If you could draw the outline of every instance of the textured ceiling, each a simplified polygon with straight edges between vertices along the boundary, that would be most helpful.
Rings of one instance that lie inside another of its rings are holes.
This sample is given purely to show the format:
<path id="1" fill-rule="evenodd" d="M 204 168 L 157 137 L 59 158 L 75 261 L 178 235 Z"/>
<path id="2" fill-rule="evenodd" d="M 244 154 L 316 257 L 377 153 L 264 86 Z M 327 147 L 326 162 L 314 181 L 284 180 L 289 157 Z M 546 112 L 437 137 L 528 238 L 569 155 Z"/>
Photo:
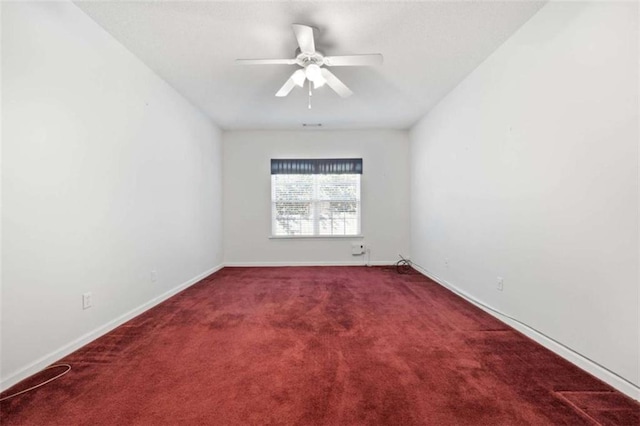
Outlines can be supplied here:
<path id="1" fill-rule="evenodd" d="M 223 129 L 299 129 L 303 123 L 322 123 L 324 128 L 409 128 L 535 13 L 545 2 L 524 1 L 332 2 L 324 1 L 274 2 L 112 1 L 76 1 L 77 5 L 159 75 L 207 114 Z M 235 58 L 292 58 L 297 45 L 291 27 L 292 22 L 318 27 L 316 47 L 327 55 L 378 53 L 384 54 L 384 64 L 378 67 L 335 67 L 331 70 L 356 93 L 344 100 L 325 86 L 314 93 L 312 110 L 307 110 L 307 92 L 297 87 L 287 98 L 275 98 L 275 93 L 295 69 L 296 65 L 260 66 L 241 66 L 234 63 Z"/>

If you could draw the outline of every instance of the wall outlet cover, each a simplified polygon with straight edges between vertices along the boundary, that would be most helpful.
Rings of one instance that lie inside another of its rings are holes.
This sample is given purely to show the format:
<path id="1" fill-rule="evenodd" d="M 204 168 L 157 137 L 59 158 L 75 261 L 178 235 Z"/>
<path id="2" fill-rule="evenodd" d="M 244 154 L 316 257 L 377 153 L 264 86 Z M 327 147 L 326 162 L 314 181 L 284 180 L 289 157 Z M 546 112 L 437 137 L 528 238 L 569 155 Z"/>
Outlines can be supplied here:
<path id="1" fill-rule="evenodd" d="M 92 294 L 91 292 L 87 292 L 82 295 L 82 308 L 85 309 L 92 307 Z"/>

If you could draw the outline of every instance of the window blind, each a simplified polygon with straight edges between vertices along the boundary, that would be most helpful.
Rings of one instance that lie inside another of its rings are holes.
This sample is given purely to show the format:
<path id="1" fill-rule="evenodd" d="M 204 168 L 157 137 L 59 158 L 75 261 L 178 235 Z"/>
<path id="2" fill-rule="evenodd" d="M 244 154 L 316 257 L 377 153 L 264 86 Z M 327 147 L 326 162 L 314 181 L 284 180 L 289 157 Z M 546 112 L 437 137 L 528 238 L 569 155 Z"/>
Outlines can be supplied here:
<path id="1" fill-rule="evenodd" d="M 271 159 L 271 174 L 358 174 L 362 174 L 363 166 L 362 159 L 352 158 L 354 159 Z"/>

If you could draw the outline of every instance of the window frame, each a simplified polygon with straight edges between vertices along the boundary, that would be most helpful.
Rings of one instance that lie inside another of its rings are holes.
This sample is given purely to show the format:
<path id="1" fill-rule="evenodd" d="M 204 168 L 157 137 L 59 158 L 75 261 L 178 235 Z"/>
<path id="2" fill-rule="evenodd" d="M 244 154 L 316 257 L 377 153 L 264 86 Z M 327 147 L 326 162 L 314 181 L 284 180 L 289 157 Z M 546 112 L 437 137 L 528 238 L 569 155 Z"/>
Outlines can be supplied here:
<path id="1" fill-rule="evenodd" d="M 362 227 L 362 159 L 347 159 L 343 160 L 339 159 L 319 160 L 272 160 L 271 186 L 270 201 L 271 205 L 270 234 L 269 239 L 342 239 L 346 238 L 355 239 L 359 239 L 363 238 Z M 320 200 L 318 191 L 321 184 L 315 176 L 326 175 L 342 175 L 340 174 L 359 175 L 357 181 L 357 193 L 356 200 L 357 204 L 356 219 L 357 231 L 353 234 L 320 234 L 321 221 L 320 218 L 321 204 L 327 202 L 331 202 L 331 200 Z M 276 188 L 274 176 L 279 174 L 300 175 L 313 175 L 313 192 L 311 199 L 303 201 L 311 203 L 311 217 L 313 229 L 313 234 L 276 234 L 277 220 L 277 213 L 275 195 Z M 317 162 L 320 164 L 311 164 L 312 171 L 306 170 L 301 173 L 291 172 L 278 173 L 273 171 L 280 165 L 274 162 L 282 162 L 287 162 L 286 166 L 290 166 L 290 161 L 296 166 L 296 161 L 298 161 L 305 167 L 309 168 L 309 162 Z M 336 173 L 323 173 L 319 168 L 330 162 L 340 162 L 345 161 L 347 167 L 351 167 L 350 171 L 343 171 Z M 348 162 L 356 161 L 352 164 Z"/>

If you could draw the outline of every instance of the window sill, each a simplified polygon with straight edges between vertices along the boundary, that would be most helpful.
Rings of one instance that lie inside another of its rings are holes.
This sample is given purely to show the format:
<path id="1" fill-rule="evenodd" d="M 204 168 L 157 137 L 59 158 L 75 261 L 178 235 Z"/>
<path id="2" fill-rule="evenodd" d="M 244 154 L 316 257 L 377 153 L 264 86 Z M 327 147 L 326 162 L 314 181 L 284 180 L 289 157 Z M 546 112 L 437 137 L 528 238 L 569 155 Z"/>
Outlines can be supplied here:
<path id="1" fill-rule="evenodd" d="M 269 236 L 269 239 L 362 239 L 365 237 L 360 234 L 356 235 L 291 235 L 275 236 L 273 235 Z"/>

